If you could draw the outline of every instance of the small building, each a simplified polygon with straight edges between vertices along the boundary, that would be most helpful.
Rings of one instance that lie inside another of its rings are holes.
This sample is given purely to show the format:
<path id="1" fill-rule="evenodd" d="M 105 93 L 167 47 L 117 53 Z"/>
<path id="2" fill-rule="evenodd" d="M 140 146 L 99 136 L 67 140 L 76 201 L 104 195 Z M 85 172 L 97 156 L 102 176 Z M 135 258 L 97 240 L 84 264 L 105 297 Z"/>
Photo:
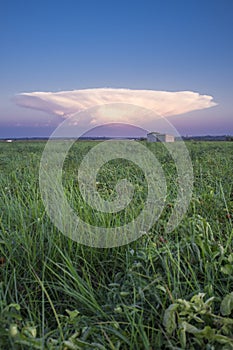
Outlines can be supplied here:
<path id="1" fill-rule="evenodd" d="M 12 143 L 14 141 L 10 139 L 7 139 L 6 142 L 8 143 Z"/>
<path id="2" fill-rule="evenodd" d="M 156 132 L 151 132 L 147 134 L 147 141 L 150 142 L 174 142 L 175 140 L 174 136 L 172 135 L 167 134 L 163 134 Z"/>

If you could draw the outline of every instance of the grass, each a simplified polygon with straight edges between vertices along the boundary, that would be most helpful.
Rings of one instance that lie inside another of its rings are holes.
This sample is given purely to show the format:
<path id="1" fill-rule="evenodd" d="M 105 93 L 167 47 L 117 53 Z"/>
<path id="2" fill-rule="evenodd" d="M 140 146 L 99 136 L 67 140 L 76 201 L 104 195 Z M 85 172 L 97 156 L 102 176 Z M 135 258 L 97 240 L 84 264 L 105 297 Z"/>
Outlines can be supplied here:
<path id="1" fill-rule="evenodd" d="M 156 155 L 163 167 L 166 177 L 168 193 L 163 213 L 150 232 L 136 241 L 122 247 L 101 249 L 82 246 L 66 237 L 55 228 L 46 213 L 40 195 L 38 174 L 40 159 L 45 144 L 41 142 L 16 142 L 10 144 L 0 143 L 0 349 L 110 349 L 118 350 L 193 349 L 233 349 L 233 320 L 232 316 L 233 302 L 233 246 L 233 220 L 233 142 L 187 142 L 194 169 L 194 190 L 187 214 L 180 224 L 173 232 L 166 234 L 165 227 L 175 202 L 176 170 L 173 161 L 161 144 L 147 144 Z M 98 190 L 105 200 L 114 194 L 115 181 L 127 173 L 136 187 L 133 202 L 129 208 L 117 215 L 100 215 L 84 204 L 80 196 L 77 184 L 77 165 L 95 142 L 79 142 L 73 146 L 65 162 L 63 181 L 65 191 L 71 205 L 85 220 L 110 227 L 132 220 L 142 209 L 147 187 L 142 172 L 130 162 L 117 160 L 108 163 L 98 174 Z"/>

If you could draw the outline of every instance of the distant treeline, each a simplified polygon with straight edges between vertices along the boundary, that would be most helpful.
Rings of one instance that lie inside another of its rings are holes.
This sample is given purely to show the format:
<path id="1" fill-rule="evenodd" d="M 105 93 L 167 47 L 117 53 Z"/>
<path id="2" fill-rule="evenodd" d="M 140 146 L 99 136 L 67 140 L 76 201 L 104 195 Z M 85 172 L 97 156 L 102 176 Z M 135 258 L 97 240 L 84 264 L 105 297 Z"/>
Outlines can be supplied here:
<path id="1" fill-rule="evenodd" d="M 219 135 L 215 136 L 209 135 L 205 135 L 203 136 L 185 136 L 175 137 L 176 142 L 177 141 L 181 140 L 188 141 L 229 141 L 233 142 L 233 136 L 229 135 Z M 130 140 L 145 141 L 148 139 L 145 137 L 97 137 L 94 136 L 90 137 L 81 137 L 76 140 L 87 141 L 91 141 L 95 140 L 98 141 L 102 141 L 114 139 L 123 140 Z M 48 141 L 49 139 L 50 138 L 42 137 L 27 137 L 29 138 L 24 138 L 0 139 L 0 142 L 25 141 Z M 65 138 L 60 137 L 62 138 L 52 138 L 50 139 L 57 140 L 75 140 L 75 137 Z"/>
<path id="2" fill-rule="evenodd" d="M 188 136 L 182 137 L 183 140 L 192 141 L 192 140 L 195 141 L 233 141 L 233 136 L 227 135 L 221 135 L 215 136 L 209 135 L 205 135 L 203 136 Z"/>

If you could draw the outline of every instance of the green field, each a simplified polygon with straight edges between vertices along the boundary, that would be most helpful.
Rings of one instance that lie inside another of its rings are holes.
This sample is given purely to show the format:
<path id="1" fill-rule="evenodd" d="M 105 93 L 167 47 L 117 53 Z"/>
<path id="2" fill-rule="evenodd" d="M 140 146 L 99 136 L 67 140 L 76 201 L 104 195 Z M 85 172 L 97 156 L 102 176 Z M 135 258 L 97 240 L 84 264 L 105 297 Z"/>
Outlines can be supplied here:
<path id="1" fill-rule="evenodd" d="M 166 176 L 168 192 L 164 210 L 160 218 L 148 234 L 125 246 L 101 249 L 80 245 L 63 235 L 52 223 L 45 211 L 39 189 L 39 165 L 45 142 L 24 142 L 0 143 L 0 349 L 68 349 L 145 350 L 168 349 L 233 349 L 233 185 L 233 142 L 187 142 L 194 170 L 194 190 L 187 214 L 180 224 L 172 233 L 166 234 L 165 229 L 176 199 L 177 180 L 175 164 L 163 145 L 155 143 L 147 145 L 160 161 Z M 147 187 L 142 171 L 130 162 L 117 159 L 100 169 L 97 180 L 99 193 L 106 199 L 114 195 L 116 180 L 128 175 L 135 186 L 135 194 L 132 202 L 128 208 L 116 215 L 94 213 L 82 200 L 78 189 L 77 168 L 82 158 L 96 142 L 77 142 L 70 151 L 64 166 L 63 186 L 70 204 L 87 222 L 108 227 L 130 221 L 141 212 L 147 193 Z"/>

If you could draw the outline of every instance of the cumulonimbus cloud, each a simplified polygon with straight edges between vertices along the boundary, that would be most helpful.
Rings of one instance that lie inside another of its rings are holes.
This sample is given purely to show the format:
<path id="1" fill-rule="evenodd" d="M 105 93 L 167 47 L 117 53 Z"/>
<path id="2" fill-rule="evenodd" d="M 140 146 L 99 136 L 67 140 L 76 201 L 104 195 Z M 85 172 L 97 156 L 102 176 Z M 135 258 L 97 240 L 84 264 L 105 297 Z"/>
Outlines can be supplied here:
<path id="1" fill-rule="evenodd" d="M 208 108 L 216 105 L 212 96 L 199 94 L 198 92 L 186 91 L 171 92 L 165 91 L 141 90 L 104 88 L 95 88 L 93 89 L 88 89 L 68 91 L 50 92 L 39 92 L 21 93 L 15 96 L 15 101 L 17 105 L 46 112 L 66 118 L 76 113 L 89 108 L 100 105 L 118 103 L 130 104 L 149 109 L 157 114 L 157 116 L 162 116 L 166 117 L 181 114 L 192 111 Z M 90 124 L 94 124 L 118 121 L 108 114 L 108 115 L 100 117 L 100 120 L 89 120 Z M 127 122 L 135 122 L 135 120 L 127 120 Z"/>

